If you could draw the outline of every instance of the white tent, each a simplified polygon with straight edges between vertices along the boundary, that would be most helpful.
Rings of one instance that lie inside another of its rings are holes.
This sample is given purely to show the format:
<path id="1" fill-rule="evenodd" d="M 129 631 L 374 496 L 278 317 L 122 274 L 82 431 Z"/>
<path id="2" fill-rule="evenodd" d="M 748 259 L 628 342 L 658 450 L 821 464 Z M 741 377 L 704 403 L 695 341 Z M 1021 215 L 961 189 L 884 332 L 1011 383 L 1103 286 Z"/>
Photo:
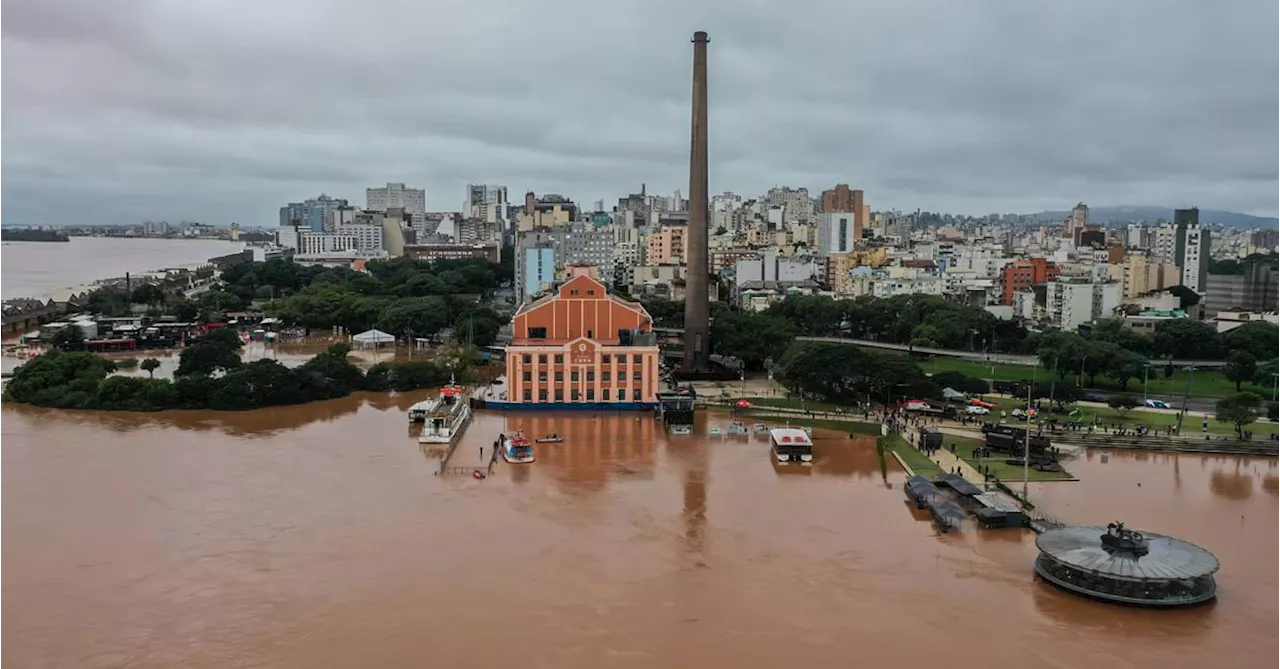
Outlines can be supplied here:
<path id="1" fill-rule="evenodd" d="M 394 346 L 396 340 L 394 336 L 376 329 L 372 329 L 353 336 L 351 341 L 359 348 L 377 348 L 386 345 L 390 345 Z"/>
<path id="2" fill-rule="evenodd" d="M 949 387 L 943 389 L 942 393 L 945 399 L 950 400 L 962 400 L 966 397 L 964 393 L 955 390 Z"/>

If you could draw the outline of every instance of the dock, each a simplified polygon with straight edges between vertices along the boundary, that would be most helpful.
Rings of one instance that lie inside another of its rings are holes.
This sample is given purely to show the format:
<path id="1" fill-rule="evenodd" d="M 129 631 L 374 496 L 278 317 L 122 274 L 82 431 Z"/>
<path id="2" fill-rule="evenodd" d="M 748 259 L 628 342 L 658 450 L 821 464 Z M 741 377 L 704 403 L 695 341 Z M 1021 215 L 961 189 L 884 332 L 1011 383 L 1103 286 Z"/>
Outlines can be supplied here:
<path id="1" fill-rule="evenodd" d="M 460 438 L 451 444 L 445 456 L 441 461 L 439 475 L 465 475 L 470 476 L 477 472 L 487 476 L 491 473 L 498 456 L 497 450 L 492 443 L 483 444 L 483 453 L 480 446 L 470 445 L 460 445 Z"/>

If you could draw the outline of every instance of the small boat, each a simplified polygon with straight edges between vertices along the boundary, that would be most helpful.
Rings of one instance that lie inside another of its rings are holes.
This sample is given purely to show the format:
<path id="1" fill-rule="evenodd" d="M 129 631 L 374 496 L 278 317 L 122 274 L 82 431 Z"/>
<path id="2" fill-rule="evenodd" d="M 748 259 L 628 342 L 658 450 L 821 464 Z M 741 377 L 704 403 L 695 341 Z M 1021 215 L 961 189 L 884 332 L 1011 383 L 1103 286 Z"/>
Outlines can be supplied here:
<path id="1" fill-rule="evenodd" d="M 535 443 L 562 443 L 564 440 L 564 438 L 558 435 L 553 434 L 547 436 L 535 439 Z"/>
<path id="2" fill-rule="evenodd" d="M 521 432 L 517 432 L 511 435 L 500 435 L 500 451 L 504 460 L 511 464 L 525 464 L 534 462 L 533 446 Z"/>
<path id="3" fill-rule="evenodd" d="M 757 436 L 769 436 L 770 429 L 767 424 L 763 423 L 755 423 L 753 426 L 753 433 Z"/>
<path id="4" fill-rule="evenodd" d="M 715 437 L 719 437 L 724 436 L 724 429 L 717 427 L 711 427 L 709 430 L 709 435 Z"/>
<path id="5" fill-rule="evenodd" d="M 750 434 L 745 424 L 739 421 L 733 421 L 728 428 L 728 435 L 733 436 L 747 436 Z"/>
<path id="6" fill-rule="evenodd" d="M 673 435 L 691 435 L 693 432 L 693 427 L 690 425 L 682 425 L 672 424 L 669 428 L 669 433 Z"/>

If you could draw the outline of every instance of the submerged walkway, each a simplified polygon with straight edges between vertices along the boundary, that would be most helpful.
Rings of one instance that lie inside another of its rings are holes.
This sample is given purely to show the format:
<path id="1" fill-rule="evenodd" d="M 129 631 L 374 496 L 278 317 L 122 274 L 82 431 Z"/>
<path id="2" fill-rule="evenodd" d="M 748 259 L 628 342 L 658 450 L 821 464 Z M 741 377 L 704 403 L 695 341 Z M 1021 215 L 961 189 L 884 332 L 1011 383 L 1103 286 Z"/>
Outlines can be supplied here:
<path id="1" fill-rule="evenodd" d="M 448 456 L 441 462 L 440 474 L 457 474 L 470 475 L 476 471 L 488 473 L 497 456 L 491 442 L 483 444 L 482 448 L 472 444 L 459 444 L 452 448 Z"/>

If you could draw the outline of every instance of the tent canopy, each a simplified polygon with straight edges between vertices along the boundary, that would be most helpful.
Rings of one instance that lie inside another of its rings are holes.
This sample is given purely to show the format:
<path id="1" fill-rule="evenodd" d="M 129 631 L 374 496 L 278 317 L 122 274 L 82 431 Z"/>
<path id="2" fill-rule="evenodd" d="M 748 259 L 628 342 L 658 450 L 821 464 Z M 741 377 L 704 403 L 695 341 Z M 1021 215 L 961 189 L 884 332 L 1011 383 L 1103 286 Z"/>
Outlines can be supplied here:
<path id="1" fill-rule="evenodd" d="M 353 341 L 360 344 L 370 344 L 393 343 L 396 341 L 394 336 L 376 329 L 372 329 L 353 336 Z"/>
<path id="2" fill-rule="evenodd" d="M 949 387 L 943 389 L 942 393 L 945 399 L 952 400 L 961 399 L 965 399 L 965 394 Z"/>

